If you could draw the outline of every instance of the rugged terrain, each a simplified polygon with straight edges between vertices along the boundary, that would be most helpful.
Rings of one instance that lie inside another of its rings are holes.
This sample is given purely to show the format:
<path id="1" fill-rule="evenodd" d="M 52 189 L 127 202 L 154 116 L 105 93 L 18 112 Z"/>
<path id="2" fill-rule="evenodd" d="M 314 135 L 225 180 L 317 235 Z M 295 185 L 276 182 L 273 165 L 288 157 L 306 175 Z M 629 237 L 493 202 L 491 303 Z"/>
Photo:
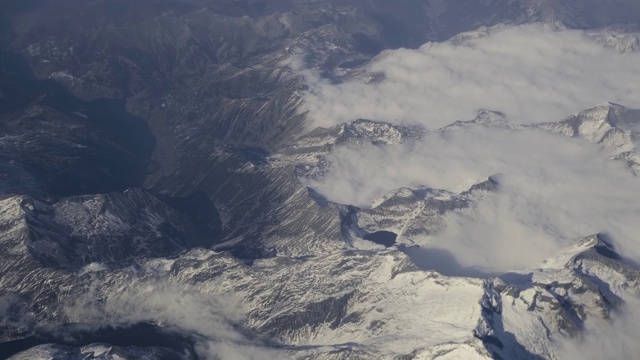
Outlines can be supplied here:
<path id="1" fill-rule="evenodd" d="M 385 49 L 414 48 L 428 41 L 461 41 L 482 26 L 543 22 L 555 27 L 589 29 L 594 39 L 620 52 L 638 51 L 640 6 L 633 0 L 582 1 L 501 0 L 497 1 L 437 0 L 369 1 L 248 1 L 162 0 L 126 1 L 34 0 L 22 2 L 0 1 L 0 245 L 0 358 L 157 359 L 189 358 L 407 359 L 562 358 L 561 343 L 581 338 L 591 323 L 610 320 L 638 295 L 640 267 L 618 254 L 606 234 L 586 234 L 538 267 L 493 275 L 462 268 L 450 274 L 422 257 L 424 239 L 439 236 L 447 213 L 473 208 L 482 198 L 501 192 L 500 177 L 492 175 L 459 192 L 414 185 L 392 191 L 366 207 L 328 200 L 310 186 L 333 169 L 329 155 L 340 148 L 381 147 L 418 141 L 430 131 L 419 127 L 359 119 L 330 128 L 308 130 L 302 97 L 308 86 L 300 69 L 316 69 L 327 81 L 340 82 L 356 78 L 376 83 L 383 75 L 367 73 L 366 64 Z M 612 160 L 624 163 L 636 175 L 640 167 L 635 145 L 640 132 L 640 111 L 607 102 L 563 119 L 550 119 L 543 124 L 513 125 L 504 114 L 487 110 L 432 132 L 443 134 L 465 128 L 536 129 L 596 143 Z M 426 258 L 455 262 L 451 254 L 437 253 Z"/>

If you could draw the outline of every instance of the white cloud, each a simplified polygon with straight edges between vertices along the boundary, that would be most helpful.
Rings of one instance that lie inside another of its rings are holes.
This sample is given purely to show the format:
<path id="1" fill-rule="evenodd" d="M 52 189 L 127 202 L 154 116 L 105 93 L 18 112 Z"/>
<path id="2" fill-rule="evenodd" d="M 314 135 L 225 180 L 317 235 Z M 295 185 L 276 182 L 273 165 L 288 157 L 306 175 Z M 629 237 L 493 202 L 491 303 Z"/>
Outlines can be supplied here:
<path id="1" fill-rule="evenodd" d="M 600 319 L 593 317 L 586 322 L 586 328 L 582 337 L 574 339 L 566 339 L 560 342 L 560 347 L 558 355 L 558 359 L 577 360 L 621 359 L 632 359 L 637 358 L 640 351 L 640 344 L 637 340 L 637 335 L 640 330 L 640 298 L 628 297 L 625 304 L 617 311 L 613 313 L 611 319 Z"/>
<path id="2" fill-rule="evenodd" d="M 457 192 L 488 176 L 501 174 L 502 191 L 481 201 L 473 211 L 449 213 L 445 218 L 446 230 L 433 238 L 420 240 L 424 246 L 451 251 L 463 266 L 478 267 L 490 271 L 503 271 L 537 266 L 544 259 L 556 255 L 559 248 L 584 236 L 600 232 L 609 233 L 622 253 L 640 261 L 640 245 L 636 236 L 640 231 L 640 182 L 619 163 L 607 159 L 597 146 L 586 142 L 530 129 L 517 131 L 494 128 L 458 131 L 448 136 L 433 134 L 414 144 L 360 149 L 336 149 L 329 159 L 334 165 L 324 182 L 313 185 L 332 201 L 369 206 L 374 197 L 406 185 L 423 185 Z M 598 43 L 581 31 L 553 29 L 542 25 L 526 25 L 516 27 L 500 26 L 442 43 L 429 43 L 416 50 L 400 50 L 384 53 L 373 61 L 367 70 L 387 74 L 382 83 L 370 84 L 357 80 L 334 85 L 308 70 L 303 70 L 310 87 L 304 99 L 312 126 L 329 126 L 359 118 L 421 125 L 432 131 L 459 120 L 472 120 L 479 109 L 502 111 L 516 124 L 556 121 L 605 101 L 617 102 L 630 107 L 640 107 L 640 53 L 620 53 Z"/>
<path id="3" fill-rule="evenodd" d="M 365 205 L 371 204 L 375 197 L 403 186 L 418 184 L 458 192 L 486 177 L 499 174 L 500 191 L 482 199 L 473 210 L 457 211 L 445 216 L 446 229 L 442 233 L 427 239 L 413 239 L 423 246 L 451 251 L 462 266 L 477 267 L 489 271 L 504 271 L 538 266 L 545 259 L 555 256 L 559 249 L 585 236 L 601 232 L 610 234 L 623 254 L 640 259 L 640 247 L 637 235 L 640 231 L 640 181 L 620 162 L 612 161 L 595 145 L 585 141 L 533 129 L 515 130 L 482 127 L 473 129 L 463 129 L 442 133 L 429 133 L 421 142 L 385 147 L 368 147 L 363 149 L 341 148 L 328 158 L 334 165 L 323 182 L 313 185 L 331 200 L 342 203 Z"/>
<path id="4" fill-rule="evenodd" d="M 435 129 L 456 121 L 473 118 L 477 110 L 482 108 L 506 112 L 515 123 L 533 123 L 557 120 L 596 104 L 609 101 L 640 108 L 640 53 L 618 53 L 598 43 L 581 31 L 571 30 L 558 31 L 542 25 L 527 25 L 515 27 L 499 27 L 488 29 L 487 34 L 460 41 L 441 43 L 429 43 L 416 50 L 398 50 L 385 53 L 374 60 L 368 69 L 373 72 L 384 72 L 387 78 L 379 84 L 370 84 L 357 80 L 335 85 L 320 78 L 312 71 L 304 71 L 310 88 L 304 99 L 310 113 L 311 127 L 326 127 L 360 118 L 420 124 L 429 129 Z"/>
<path id="5" fill-rule="evenodd" d="M 266 359 L 273 358 L 276 351 L 270 349 L 259 341 L 249 338 L 235 325 L 241 322 L 236 300 L 231 293 L 227 299 L 206 294 L 191 286 L 175 283 L 170 280 L 155 278 L 140 278 L 133 275 L 119 285 L 108 286 L 101 282 L 94 283 L 92 290 L 71 299 L 64 310 L 71 319 L 85 324 L 116 325 L 126 325 L 144 322 L 154 322 L 170 329 L 175 329 L 190 335 L 195 342 L 195 350 L 202 359 L 222 359 L 233 358 L 241 360 Z"/>

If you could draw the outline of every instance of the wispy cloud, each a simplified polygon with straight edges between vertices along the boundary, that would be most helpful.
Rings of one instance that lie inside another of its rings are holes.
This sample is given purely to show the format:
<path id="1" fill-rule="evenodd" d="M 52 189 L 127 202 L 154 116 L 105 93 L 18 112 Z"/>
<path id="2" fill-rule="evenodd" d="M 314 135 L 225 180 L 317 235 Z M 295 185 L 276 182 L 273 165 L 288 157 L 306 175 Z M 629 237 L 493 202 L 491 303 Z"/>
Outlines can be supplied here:
<path id="1" fill-rule="evenodd" d="M 537 266 L 545 259 L 557 254 L 558 249 L 586 235 L 602 232 L 610 233 L 622 252 L 640 259 L 637 236 L 640 226 L 636 220 L 640 215 L 640 181 L 621 163 L 612 161 L 595 145 L 579 139 L 570 138 L 533 129 L 514 130 L 491 127 L 480 127 L 431 133 L 418 143 L 381 147 L 372 146 L 364 149 L 346 148 L 339 149 L 328 158 L 334 164 L 326 178 L 313 186 L 332 201 L 369 206 L 375 197 L 403 186 L 420 185 L 457 192 L 488 176 L 499 174 L 500 191 L 486 196 L 473 208 L 449 213 L 444 216 L 446 228 L 442 233 L 429 238 L 409 239 L 423 246 L 451 251 L 462 265 L 478 267 L 491 271 L 503 271 Z"/>
<path id="2" fill-rule="evenodd" d="M 584 335 L 578 338 L 561 340 L 558 355 L 558 359 L 577 360 L 620 359 L 630 359 L 637 358 L 640 351 L 640 344 L 637 340 L 637 335 L 640 330 L 640 299 L 628 297 L 623 307 L 614 313 L 610 319 L 602 319 L 592 318 L 586 324 Z"/>

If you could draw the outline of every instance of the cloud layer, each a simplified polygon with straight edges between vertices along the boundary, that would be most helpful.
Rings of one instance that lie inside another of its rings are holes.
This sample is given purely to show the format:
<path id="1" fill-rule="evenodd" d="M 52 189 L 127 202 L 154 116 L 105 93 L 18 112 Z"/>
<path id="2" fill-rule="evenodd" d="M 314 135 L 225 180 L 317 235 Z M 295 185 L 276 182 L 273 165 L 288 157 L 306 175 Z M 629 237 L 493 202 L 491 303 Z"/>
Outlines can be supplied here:
<path id="1" fill-rule="evenodd" d="M 341 148 L 329 157 L 334 166 L 323 182 L 315 184 L 316 189 L 333 201 L 364 206 L 370 205 L 375 197 L 402 186 L 421 185 L 458 192 L 487 177 L 498 174 L 501 188 L 498 193 L 484 197 L 473 210 L 453 212 L 445 216 L 446 228 L 443 233 L 428 239 L 411 239 L 424 246 L 450 251 L 463 266 L 475 267 L 490 271 L 504 271 L 538 266 L 545 259 L 555 256 L 558 250 L 585 236 L 602 232 L 610 234 L 623 253 L 640 260 L 639 242 L 636 236 L 640 231 L 640 181 L 620 162 L 612 161 L 595 145 L 585 141 L 533 129 L 515 130 L 480 127 L 429 134 L 419 143 L 380 147 L 373 146 L 363 149 Z"/>
<path id="2" fill-rule="evenodd" d="M 482 200 L 473 211 L 460 211 L 446 215 L 446 231 L 430 239 L 419 239 L 427 247 L 450 251 L 462 265 L 492 271 L 504 271 L 538 266 L 542 260 L 555 256 L 560 248 L 582 237 L 600 232 L 608 232 L 624 254 L 640 260 L 637 220 L 640 216 L 640 183 L 622 164 L 611 161 L 593 144 L 532 129 L 522 130 L 479 128 L 427 135 L 424 140 L 414 144 L 358 149 L 337 149 L 329 158 L 334 165 L 324 182 L 313 185 L 324 195 L 337 202 L 368 206 L 375 197 L 403 186 L 420 185 L 457 192 L 488 176 L 501 174 L 501 192 Z M 326 127 L 360 118 L 421 125 L 431 131 L 458 121 L 473 119 L 479 109 L 502 111 L 515 124 L 557 121 L 597 104 L 609 101 L 640 108 L 640 53 L 620 53 L 598 43 L 581 31 L 553 29 L 543 25 L 501 26 L 462 35 L 446 43 L 429 43 L 416 50 L 389 51 L 377 57 L 367 70 L 385 74 L 384 81 L 368 84 L 364 78 L 336 85 L 324 80 L 311 71 L 303 71 L 310 87 L 305 99 L 312 127 Z"/>
<path id="3" fill-rule="evenodd" d="M 557 120 L 596 104 L 610 101 L 640 108 L 640 53 L 619 53 L 598 43 L 581 31 L 571 30 L 558 31 L 542 25 L 527 25 L 515 27 L 496 27 L 445 43 L 429 43 L 416 50 L 398 50 L 384 53 L 374 60 L 368 70 L 385 73 L 385 80 L 376 84 L 368 84 L 364 81 L 356 80 L 336 85 L 322 79 L 312 71 L 304 71 L 310 88 L 304 99 L 311 118 L 310 128 L 326 127 L 360 118 L 418 124 L 432 130 L 456 121 L 473 118 L 478 109 L 488 109 L 505 112 L 516 123 L 533 123 Z"/>
<path id="4" fill-rule="evenodd" d="M 602 319 L 592 318 L 587 322 L 583 337 L 574 339 L 566 339 L 560 342 L 559 359 L 584 360 L 615 359 L 630 359 L 637 358 L 640 351 L 640 344 L 637 340 L 637 335 L 640 330 L 640 299 L 633 297 L 628 297 L 624 305 L 618 311 L 613 313 L 611 319 Z"/>

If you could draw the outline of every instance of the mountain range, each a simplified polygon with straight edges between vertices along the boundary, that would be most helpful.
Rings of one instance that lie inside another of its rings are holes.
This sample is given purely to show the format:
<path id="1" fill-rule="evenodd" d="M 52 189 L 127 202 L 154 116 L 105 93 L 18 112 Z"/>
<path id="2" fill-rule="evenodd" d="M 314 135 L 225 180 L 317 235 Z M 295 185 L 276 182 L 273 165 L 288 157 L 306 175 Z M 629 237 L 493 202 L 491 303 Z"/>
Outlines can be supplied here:
<path id="1" fill-rule="evenodd" d="M 415 183 L 387 192 L 365 206 L 332 199 L 314 187 L 336 170 L 334 155 L 342 149 L 388 148 L 419 143 L 429 136 L 445 137 L 471 129 L 539 132 L 588 144 L 635 177 L 640 169 L 636 146 L 640 133 L 640 111 L 608 102 L 542 123 L 520 124 L 496 109 L 479 109 L 475 119 L 462 119 L 439 129 L 359 117 L 333 127 L 309 129 L 305 98 L 310 86 L 302 69 L 313 69 L 328 83 L 338 84 L 356 80 L 375 86 L 385 75 L 367 71 L 371 60 L 399 48 L 417 48 L 427 42 L 463 42 L 492 27 L 539 23 L 552 28 L 581 30 L 614 53 L 636 53 L 640 48 L 640 3 L 633 0 L 453 0 L 331 0 L 58 0 L 0 1 L 0 247 L 0 358 L 23 359 L 484 359 L 571 359 L 569 345 L 590 335 L 594 324 L 615 324 L 640 293 L 640 266 L 617 248 L 615 238 L 607 232 L 582 234 L 537 267 L 498 272 L 466 266 L 445 250 L 424 246 L 444 232 L 451 214 L 472 211 L 485 199 L 504 192 L 501 174 L 488 174 L 458 192 Z"/>

